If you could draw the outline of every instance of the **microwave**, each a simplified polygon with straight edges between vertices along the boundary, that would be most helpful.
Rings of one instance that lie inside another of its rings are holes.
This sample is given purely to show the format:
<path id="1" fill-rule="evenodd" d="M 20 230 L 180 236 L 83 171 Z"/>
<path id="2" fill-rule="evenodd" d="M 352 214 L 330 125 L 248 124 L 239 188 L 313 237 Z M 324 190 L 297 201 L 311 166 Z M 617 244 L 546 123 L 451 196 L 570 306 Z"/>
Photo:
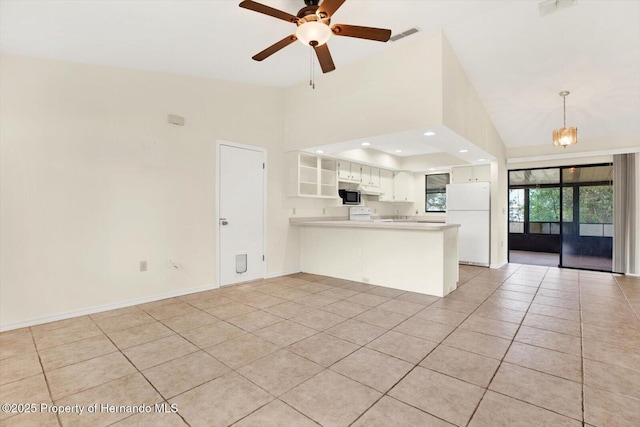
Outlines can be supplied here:
<path id="1" fill-rule="evenodd" d="M 359 191 L 349 190 L 339 189 L 339 195 L 342 199 L 344 205 L 359 205 L 361 202 L 361 194 Z"/>

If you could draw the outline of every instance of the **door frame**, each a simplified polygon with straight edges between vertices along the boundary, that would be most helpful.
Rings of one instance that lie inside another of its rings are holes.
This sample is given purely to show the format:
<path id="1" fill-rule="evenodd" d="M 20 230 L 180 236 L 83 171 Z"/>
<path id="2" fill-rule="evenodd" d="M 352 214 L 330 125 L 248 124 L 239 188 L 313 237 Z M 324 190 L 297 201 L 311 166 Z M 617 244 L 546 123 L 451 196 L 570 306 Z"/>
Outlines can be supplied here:
<path id="1" fill-rule="evenodd" d="M 264 164 L 263 181 L 263 252 L 265 259 L 262 266 L 262 279 L 266 278 L 266 270 L 267 256 L 266 252 L 267 244 L 267 199 L 268 195 L 267 190 L 268 165 L 267 152 L 267 148 L 237 143 L 220 139 L 216 139 L 216 168 L 215 177 L 216 181 L 215 186 L 215 228 L 216 236 L 215 240 L 216 258 L 215 262 L 216 270 L 215 274 L 217 287 L 221 288 L 221 273 L 220 226 L 220 206 L 221 162 L 221 152 L 222 146 L 226 146 L 239 149 L 243 149 L 262 152 Z M 232 284 L 226 286 L 234 285 Z"/>
<path id="2" fill-rule="evenodd" d="M 517 167 L 512 169 L 507 168 L 507 212 L 509 212 L 510 206 L 510 202 L 509 191 L 511 190 L 510 179 L 510 172 L 515 171 L 522 171 L 548 169 L 559 169 L 559 179 L 558 184 L 547 184 L 539 186 L 541 188 L 559 186 L 560 212 L 559 210 L 560 222 L 559 223 L 560 227 L 559 236 L 560 240 L 559 261 L 558 268 L 577 269 L 591 271 L 599 271 L 611 273 L 613 271 L 593 269 L 580 267 L 563 266 L 563 229 L 564 225 L 563 216 L 563 188 L 565 188 L 563 180 L 563 169 L 590 167 L 605 166 L 613 165 L 613 161 L 609 162 L 585 163 L 574 164 L 542 166 L 526 168 Z M 507 240 L 507 262 L 509 262 L 511 246 L 509 237 Z M 507 232 L 509 236 L 509 216 L 507 213 Z M 528 204 L 528 197 L 524 202 Z M 574 199 L 574 202 L 578 202 L 579 199 Z M 597 185 L 597 183 L 591 183 L 591 185 Z M 576 186 L 580 186 L 577 182 Z M 616 209 L 614 203 L 614 210 Z M 606 182 L 602 182 L 604 185 Z"/>

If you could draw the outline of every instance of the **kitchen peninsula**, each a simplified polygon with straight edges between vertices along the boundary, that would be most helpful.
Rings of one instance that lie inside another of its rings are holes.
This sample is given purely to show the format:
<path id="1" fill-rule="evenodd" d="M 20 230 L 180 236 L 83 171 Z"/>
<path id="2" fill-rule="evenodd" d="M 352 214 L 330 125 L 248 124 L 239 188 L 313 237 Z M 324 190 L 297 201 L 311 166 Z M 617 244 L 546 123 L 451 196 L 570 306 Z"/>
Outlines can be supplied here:
<path id="1" fill-rule="evenodd" d="M 458 278 L 458 224 L 449 224 L 406 222 L 345 221 L 321 221 L 296 219 L 290 221 L 291 225 L 300 226 L 300 260 L 302 272 L 323 275 L 442 297 L 456 289 Z"/>

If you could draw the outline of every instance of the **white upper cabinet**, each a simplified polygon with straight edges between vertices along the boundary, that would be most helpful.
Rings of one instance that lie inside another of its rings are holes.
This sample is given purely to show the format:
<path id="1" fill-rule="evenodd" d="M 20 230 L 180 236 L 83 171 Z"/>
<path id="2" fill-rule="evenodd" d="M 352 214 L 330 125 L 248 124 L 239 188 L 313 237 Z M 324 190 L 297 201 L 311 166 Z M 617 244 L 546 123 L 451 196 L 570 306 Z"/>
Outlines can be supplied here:
<path id="1" fill-rule="evenodd" d="M 379 172 L 379 185 L 381 194 L 379 197 L 379 201 L 393 202 L 394 196 L 394 191 L 393 172 L 388 170 L 380 169 Z"/>
<path id="2" fill-rule="evenodd" d="M 361 183 L 361 165 L 359 164 L 341 160 L 339 160 L 337 164 L 338 164 L 338 181 L 346 182 Z"/>
<path id="3" fill-rule="evenodd" d="M 452 168 L 451 179 L 452 183 L 481 182 L 491 182 L 491 174 L 490 165 L 476 165 L 474 166 L 458 167 Z"/>
<path id="4" fill-rule="evenodd" d="M 362 164 L 361 171 L 361 184 L 366 187 L 380 188 L 380 170 L 379 168 L 363 165 Z"/>
<path id="5" fill-rule="evenodd" d="M 361 182 L 362 186 L 368 186 L 370 185 L 370 181 L 371 167 L 366 165 L 361 165 Z"/>
<path id="6" fill-rule="evenodd" d="M 360 183 L 361 181 L 361 164 L 351 163 L 351 177 L 352 182 Z"/>
<path id="7" fill-rule="evenodd" d="M 394 193 L 394 202 L 413 202 L 414 196 L 413 181 L 413 174 L 409 172 L 402 171 L 394 173 L 393 183 Z"/>
<path id="8" fill-rule="evenodd" d="M 371 184 L 369 184 L 373 187 L 379 188 L 380 186 L 380 170 L 379 168 L 371 167 Z"/>
<path id="9" fill-rule="evenodd" d="M 337 164 L 338 170 L 338 177 L 339 181 L 350 181 L 351 179 L 351 163 L 349 162 L 344 161 L 340 160 Z"/>
<path id="10" fill-rule="evenodd" d="M 338 198 L 337 162 L 333 159 L 323 158 L 318 156 L 300 152 L 288 153 L 289 175 L 289 196 L 300 197 Z"/>

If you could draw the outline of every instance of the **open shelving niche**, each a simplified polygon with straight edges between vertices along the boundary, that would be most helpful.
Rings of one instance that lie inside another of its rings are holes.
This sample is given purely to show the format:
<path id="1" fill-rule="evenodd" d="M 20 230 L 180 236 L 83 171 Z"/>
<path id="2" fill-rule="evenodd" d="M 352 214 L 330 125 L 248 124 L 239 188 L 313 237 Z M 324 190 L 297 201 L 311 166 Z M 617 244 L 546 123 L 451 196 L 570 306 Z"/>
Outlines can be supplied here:
<path id="1" fill-rule="evenodd" d="M 313 155 L 301 152 L 289 153 L 290 158 L 290 186 L 289 195 L 295 197 L 304 197 L 327 198 L 336 199 L 338 196 L 337 162 L 333 159 Z"/>
<path id="2" fill-rule="evenodd" d="M 361 184 L 362 178 L 366 178 L 363 185 L 380 190 L 380 195 L 376 196 L 376 201 L 398 203 L 413 203 L 413 181 L 410 173 L 405 171 L 392 171 L 316 155 L 304 152 L 287 152 L 289 168 L 289 190 L 288 195 L 292 197 L 304 197 L 334 199 L 339 198 L 338 193 L 339 183 L 354 188 Z M 346 174 L 347 165 L 352 174 L 347 177 L 340 178 L 341 167 Z M 357 173 L 353 174 L 354 166 L 357 166 Z M 360 172 L 365 171 L 364 175 Z"/>

